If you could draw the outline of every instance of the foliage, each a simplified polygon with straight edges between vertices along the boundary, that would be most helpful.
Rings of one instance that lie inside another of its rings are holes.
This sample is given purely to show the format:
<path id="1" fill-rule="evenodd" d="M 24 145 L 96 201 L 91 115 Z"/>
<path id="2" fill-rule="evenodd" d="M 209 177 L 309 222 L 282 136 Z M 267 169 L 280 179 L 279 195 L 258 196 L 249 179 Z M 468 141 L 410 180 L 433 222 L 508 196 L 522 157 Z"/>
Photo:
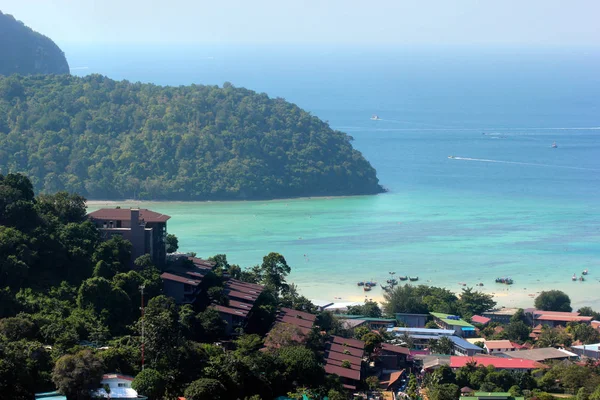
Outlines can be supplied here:
<path id="1" fill-rule="evenodd" d="M 551 290 L 547 291 L 542 291 L 535 299 L 534 304 L 537 309 L 542 310 L 549 311 L 572 312 L 571 301 L 568 295 L 563 292 L 559 290 Z"/>
<path id="2" fill-rule="evenodd" d="M 98 75 L 83 76 L 14 76 L 0 79 L 0 165 L 6 171 L 25 171 L 31 178 L 37 191 L 46 192 L 66 191 L 79 193 L 90 198 L 114 198 L 189 200 L 248 199 L 327 195 L 371 194 L 382 192 L 374 169 L 359 152 L 353 149 L 349 135 L 331 129 L 328 124 L 280 98 L 270 99 L 267 95 L 226 84 L 222 87 L 197 85 L 168 87 L 114 80 Z"/>
<path id="3" fill-rule="evenodd" d="M 163 397 L 166 389 L 166 383 L 161 374 L 157 370 L 146 368 L 136 376 L 131 385 L 139 394 L 146 396 L 151 399 L 159 399 Z"/>
<path id="4" fill-rule="evenodd" d="M 0 52 L 3 56 L 0 60 L 0 75 L 22 74 L 69 74 L 69 67 L 65 55 L 52 40 L 26 26 L 11 15 L 0 12 L 0 31 L 3 39 L 0 43 Z M 23 93 L 23 88 L 18 85 L 18 80 L 9 80 L 0 86 L 0 96 L 8 100 L 19 98 Z"/>
<path id="5" fill-rule="evenodd" d="M 458 386 L 454 384 L 438 384 L 428 388 L 428 398 L 431 400 L 458 400 L 460 394 L 460 390 Z"/>
<path id="6" fill-rule="evenodd" d="M 364 304 L 360 305 L 350 306 L 348 308 L 347 313 L 353 315 L 359 315 L 368 317 L 373 318 L 382 318 L 382 312 L 377 302 L 370 300 L 365 300 Z"/>
<path id="7" fill-rule="evenodd" d="M 433 354 L 443 354 L 448 355 L 452 354 L 453 350 L 453 342 L 448 338 L 444 336 L 438 339 L 437 340 L 433 339 L 429 341 L 428 346 L 430 350 Z"/>
<path id="8" fill-rule="evenodd" d="M 178 238 L 173 234 L 167 234 L 166 239 L 166 252 L 169 253 L 174 253 L 178 251 L 179 245 Z"/>
<path id="9" fill-rule="evenodd" d="M 365 379 L 365 383 L 366 383 L 370 390 L 375 390 L 379 389 L 380 382 L 377 376 L 370 376 Z"/>
<path id="10" fill-rule="evenodd" d="M 52 379 L 58 390 L 69 398 L 75 398 L 77 399 L 89 397 L 89 391 L 100 387 L 100 383 L 103 373 L 101 360 L 89 350 L 83 350 L 73 355 L 68 354 L 58 359 L 52 373 Z"/>
<path id="11" fill-rule="evenodd" d="M 201 378 L 191 383 L 185 391 L 185 398 L 189 400 L 218 400 L 225 399 L 224 395 L 226 391 L 224 386 L 216 379 Z"/>
<path id="12" fill-rule="evenodd" d="M 463 288 L 458 301 L 458 308 L 460 315 L 464 318 L 470 318 L 471 316 L 481 314 L 495 307 L 497 303 L 493 300 L 493 296 L 479 291 L 475 291 L 470 287 L 468 288 Z"/>
<path id="13" fill-rule="evenodd" d="M 594 311 L 591 307 L 585 306 L 577 310 L 578 313 L 582 316 L 591 316 L 595 319 L 593 320 L 600 320 L 600 313 Z"/>
<path id="14" fill-rule="evenodd" d="M 410 374 L 406 390 L 406 393 L 411 400 L 415 400 L 418 398 L 419 390 L 418 383 L 415 375 L 414 374 Z"/>
<path id="15" fill-rule="evenodd" d="M 46 391 L 54 387 L 50 379 L 50 372 L 52 368 L 52 361 L 50 355 L 45 349 L 41 343 L 33 341 L 19 340 L 10 340 L 6 341 L 0 338 L 0 393 L 2 393 L 2 398 L 20 400 L 28 400 L 32 398 L 34 393 Z"/>
<path id="16" fill-rule="evenodd" d="M 588 344 L 597 343 L 600 341 L 600 334 L 597 329 L 596 329 L 590 325 L 583 323 L 578 323 L 572 322 L 567 325 L 566 332 L 570 334 L 574 341 L 579 341 L 584 344 Z"/>
<path id="17" fill-rule="evenodd" d="M 393 315 L 397 313 L 419 313 L 438 312 L 452 314 L 458 313 L 458 299 L 455 294 L 447 289 L 423 285 L 416 286 L 410 285 L 399 285 L 392 291 L 384 293 L 383 309 L 385 314 L 389 315 Z"/>
<path id="18" fill-rule="evenodd" d="M 544 325 L 536 343 L 535 342 L 535 346 L 541 348 L 550 347 L 569 346 L 572 340 L 570 336 L 567 331 L 563 328 L 559 327 L 555 328 L 551 328 L 545 325 Z"/>

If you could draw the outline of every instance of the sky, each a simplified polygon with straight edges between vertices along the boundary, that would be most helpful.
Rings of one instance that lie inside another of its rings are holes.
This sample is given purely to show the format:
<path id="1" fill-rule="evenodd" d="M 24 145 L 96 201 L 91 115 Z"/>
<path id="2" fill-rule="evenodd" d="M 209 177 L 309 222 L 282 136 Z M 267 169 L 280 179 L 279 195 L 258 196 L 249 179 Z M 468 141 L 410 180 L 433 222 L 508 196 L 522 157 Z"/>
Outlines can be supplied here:
<path id="1" fill-rule="evenodd" d="M 483 45 L 600 46 L 600 30 L 598 20 L 600 13 L 600 0 L 310 0 L 173 0 L 165 1 L 143 0 L 1 0 L 0 11 L 11 14 L 35 30 L 48 36 L 59 44 L 80 43 L 193 43 L 347 45 Z"/>

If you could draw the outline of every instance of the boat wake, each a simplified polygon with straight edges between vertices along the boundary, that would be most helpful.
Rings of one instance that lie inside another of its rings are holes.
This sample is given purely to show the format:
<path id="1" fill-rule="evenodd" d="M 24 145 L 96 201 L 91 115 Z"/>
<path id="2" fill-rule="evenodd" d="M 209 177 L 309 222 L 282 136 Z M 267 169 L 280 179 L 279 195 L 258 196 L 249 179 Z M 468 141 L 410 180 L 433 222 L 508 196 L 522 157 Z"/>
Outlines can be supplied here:
<path id="1" fill-rule="evenodd" d="M 512 161 L 496 160 L 475 158 L 452 156 L 449 159 L 467 161 L 482 162 L 495 163 L 508 164 L 521 165 L 543 167 L 556 168 L 569 169 L 589 171 L 600 171 L 600 169 L 587 168 L 583 167 L 565 166 L 548 164 L 534 163 L 522 162 Z"/>

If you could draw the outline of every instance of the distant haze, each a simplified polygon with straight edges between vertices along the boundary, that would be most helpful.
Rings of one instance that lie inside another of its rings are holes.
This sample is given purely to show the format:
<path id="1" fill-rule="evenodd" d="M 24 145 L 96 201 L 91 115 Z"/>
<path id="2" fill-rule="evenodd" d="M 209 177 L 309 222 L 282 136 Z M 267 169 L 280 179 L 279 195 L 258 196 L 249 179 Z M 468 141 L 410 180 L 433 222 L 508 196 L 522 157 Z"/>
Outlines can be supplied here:
<path id="1" fill-rule="evenodd" d="M 11 14 L 32 28 L 50 37 L 59 44 L 70 43 L 216 43 L 372 45 L 472 45 L 595 46 L 600 44 L 600 32 L 597 19 L 600 14 L 600 1 L 594 0 L 503 0 L 491 1 L 463 0 L 459 1 L 431 0 L 406 1 L 394 0 L 298 0 L 294 1 L 280 0 L 172 0 L 168 1 L 132 0 L 73 1 L 69 0 L 4 0 L 0 6 L 2 12 Z"/>

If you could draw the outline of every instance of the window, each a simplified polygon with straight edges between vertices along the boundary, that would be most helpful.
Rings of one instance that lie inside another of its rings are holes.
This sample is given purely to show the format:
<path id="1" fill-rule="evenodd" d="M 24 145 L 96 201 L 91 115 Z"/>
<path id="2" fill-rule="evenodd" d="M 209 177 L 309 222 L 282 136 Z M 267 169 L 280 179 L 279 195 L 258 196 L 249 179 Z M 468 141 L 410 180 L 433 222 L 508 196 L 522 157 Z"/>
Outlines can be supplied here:
<path id="1" fill-rule="evenodd" d="M 120 387 L 124 388 L 129 387 L 127 383 L 118 383 L 118 387 Z"/>

